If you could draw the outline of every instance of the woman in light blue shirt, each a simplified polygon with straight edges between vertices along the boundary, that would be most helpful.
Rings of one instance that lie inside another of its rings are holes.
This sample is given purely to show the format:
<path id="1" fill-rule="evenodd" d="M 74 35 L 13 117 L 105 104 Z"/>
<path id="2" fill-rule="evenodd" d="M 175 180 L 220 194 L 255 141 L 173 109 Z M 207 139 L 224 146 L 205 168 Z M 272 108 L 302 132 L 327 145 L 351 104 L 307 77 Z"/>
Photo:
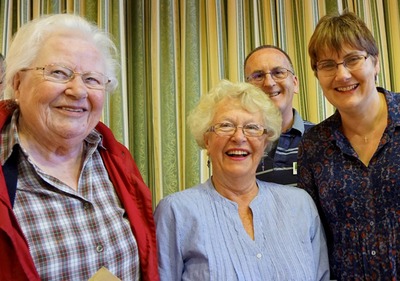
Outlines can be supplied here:
<path id="1" fill-rule="evenodd" d="M 198 105 L 191 113 L 188 119 L 190 129 L 200 147 L 206 149 L 212 165 L 212 177 L 206 182 L 181 192 L 170 195 L 161 200 L 155 211 L 159 257 L 159 272 L 162 281 L 181 280 L 230 280 L 329 280 L 329 269 L 325 237 L 317 210 L 312 200 L 305 191 L 293 187 L 258 181 L 255 176 L 256 169 L 266 147 L 271 145 L 279 137 L 282 119 L 279 112 L 268 97 L 259 89 L 247 83 L 232 83 L 223 79 L 209 94 L 203 95 Z"/>

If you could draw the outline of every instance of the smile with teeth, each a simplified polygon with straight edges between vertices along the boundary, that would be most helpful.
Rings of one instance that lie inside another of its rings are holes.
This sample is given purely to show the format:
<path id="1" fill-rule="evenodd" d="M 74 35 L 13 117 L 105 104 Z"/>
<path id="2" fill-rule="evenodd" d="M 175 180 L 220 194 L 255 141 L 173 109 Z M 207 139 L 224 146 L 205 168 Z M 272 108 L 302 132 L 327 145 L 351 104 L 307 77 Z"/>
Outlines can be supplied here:
<path id="1" fill-rule="evenodd" d="M 226 155 L 236 157 L 241 157 L 249 155 L 249 153 L 245 151 L 241 150 L 232 150 L 226 153 L 228 154 Z"/>
<path id="2" fill-rule="evenodd" d="M 274 97 L 279 95 L 281 93 L 279 92 L 273 92 L 275 93 L 271 93 L 267 94 L 270 96 L 268 97 Z"/>
<path id="3" fill-rule="evenodd" d="M 84 109 L 80 108 L 74 108 L 62 107 L 60 108 L 67 111 L 76 112 L 84 112 Z"/>
<path id="4" fill-rule="evenodd" d="M 354 89 L 359 85 L 355 84 L 357 85 L 353 85 L 345 87 L 341 87 L 335 88 L 339 91 L 349 91 Z"/>

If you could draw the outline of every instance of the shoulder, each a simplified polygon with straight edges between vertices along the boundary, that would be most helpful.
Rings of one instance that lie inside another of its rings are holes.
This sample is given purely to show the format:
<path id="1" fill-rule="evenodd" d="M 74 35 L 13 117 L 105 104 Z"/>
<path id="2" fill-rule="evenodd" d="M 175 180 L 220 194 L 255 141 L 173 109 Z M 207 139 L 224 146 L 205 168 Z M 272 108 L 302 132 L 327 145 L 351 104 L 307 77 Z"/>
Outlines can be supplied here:
<path id="1" fill-rule="evenodd" d="M 307 131 L 304 136 L 305 141 L 310 140 L 316 143 L 321 141 L 325 142 L 326 141 L 331 141 L 333 138 L 333 133 L 340 125 L 340 116 L 337 112 L 321 122 L 320 123 L 310 127 Z"/>
<path id="2" fill-rule="evenodd" d="M 270 203 L 269 205 L 274 207 L 281 212 L 285 211 L 286 212 L 295 216 L 299 214 L 308 214 L 312 216 L 310 217 L 315 217 L 318 213 L 313 200 L 309 194 L 303 189 L 296 187 L 291 186 L 259 181 L 260 190 L 263 190 L 264 197 L 266 201 Z"/>
<path id="3" fill-rule="evenodd" d="M 100 122 L 96 125 L 95 130 L 101 135 L 102 141 L 102 145 L 105 149 L 105 151 L 102 151 L 102 154 L 111 154 L 118 157 L 122 159 L 122 161 L 132 161 L 133 159 L 128 148 L 117 140 L 112 132 L 110 128 L 107 127 L 104 123 Z"/>
<path id="4" fill-rule="evenodd" d="M 398 93 L 392 92 L 378 86 L 377 91 L 385 95 L 385 98 L 387 102 L 387 105 L 390 117 L 394 122 L 396 126 L 399 126 L 400 122 L 400 93 Z"/>
<path id="5" fill-rule="evenodd" d="M 156 208 L 156 212 L 162 212 L 167 210 L 165 209 L 172 209 L 179 210 L 184 212 L 193 210 L 193 207 L 200 204 L 206 200 L 206 185 L 207 184 L 203 183 L 187 189 L 182 191 L 177 192 L 169 195 L 163 198 L 158 204 Z"/>
<path id="6" fill-rule="evenodd" d="M 284 198 L 286 202 L 287 201 L 291 201 L 295 204 L 297 204 L 296 202 L 304 201 L 305 202 L 312 201 L 311 198 L 308 193 L 304 190 L 297 187 L 287 185 L 283 185 L 275 183 L 260 181 L 258 179 L 258 182 L 260 190 L 262 190 L 266 191 L 273 196 L 277 198 Z"/>

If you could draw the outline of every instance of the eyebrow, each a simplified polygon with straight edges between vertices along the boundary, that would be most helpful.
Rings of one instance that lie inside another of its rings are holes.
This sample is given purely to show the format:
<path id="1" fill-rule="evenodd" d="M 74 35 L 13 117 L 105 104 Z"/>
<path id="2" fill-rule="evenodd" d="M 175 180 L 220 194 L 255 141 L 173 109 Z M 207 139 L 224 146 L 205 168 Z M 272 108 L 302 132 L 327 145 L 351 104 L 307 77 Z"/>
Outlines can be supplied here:
<path id="1" fill-rule="evenodd" d="M 360 56 L 365 54 L 361 53 L 364 51 L 360 51 L 356 50 L 358 51 L 354 50 L 356 51 L 350 51 L 352 52 L 348 53 L 344 56 L 343 55 L 343 59 L 345 59 L 352 56 Z M 317 62 L 328 61 L 336 61 L 333 59 L 322 59 Z"/>

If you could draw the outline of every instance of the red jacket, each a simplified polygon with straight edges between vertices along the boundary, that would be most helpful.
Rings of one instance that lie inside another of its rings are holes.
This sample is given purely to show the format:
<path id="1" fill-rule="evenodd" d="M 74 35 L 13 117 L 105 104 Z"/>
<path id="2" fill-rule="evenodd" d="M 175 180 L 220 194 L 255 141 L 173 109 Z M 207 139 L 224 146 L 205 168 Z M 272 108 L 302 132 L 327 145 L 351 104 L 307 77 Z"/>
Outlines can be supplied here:
<path id="1" fill-rule="evenodd" d="M 140 262 L 141 274 L 141 280 L 150 281 L 159 281 L 156 243 L 155 236 L 155 229 L 152 210 L 151 198 L 151 194 L 148 188 L 145 184 L 135 163 L 128 149 L 117 141 L 114 137 L 110 129 L 106 127 L 103 123 L 99 122 L 96 128 L 103 137 L 103 145 L 106 149 L 99 150 L 111 180 L 122 203 L 127 213 L 133 233 L 137 241 Z M 33 281 L 40 280 L 39 276 L 29 251 L 28 245 L 12 209 L 2 168 L 0 165 L 0 280 L 9 281 L 7 280 L 19 281 L 26 280 Z M 9 121 L 15 108 L 10 101 L 0 101 L 0 128 L 3 128 L 4 124 Z"/>

